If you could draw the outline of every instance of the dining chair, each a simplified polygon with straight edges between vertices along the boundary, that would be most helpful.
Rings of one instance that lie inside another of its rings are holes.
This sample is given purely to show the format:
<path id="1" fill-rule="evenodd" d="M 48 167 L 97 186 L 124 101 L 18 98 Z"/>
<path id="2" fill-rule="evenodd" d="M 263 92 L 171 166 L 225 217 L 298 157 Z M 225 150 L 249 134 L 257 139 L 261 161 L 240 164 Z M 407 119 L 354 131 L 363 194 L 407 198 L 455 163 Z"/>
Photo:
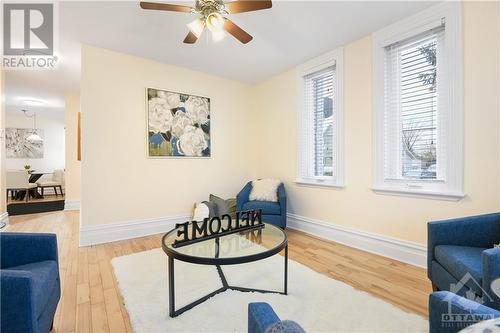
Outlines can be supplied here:
<path id="1" fill-rule="evenodd" d="M 41 189 L 41 193 L 43 197 L 44 193 L 44 189 L 47 188 L 53 188 L 56 195 L 57 197 L 58 195 L 57 188 L 59 188 L 61 196 L 62 195 L 64 195 L 62 187 L 64 183 L 64 171 L 60 169 L 58 169 L 53 172 L 51 180 L 45 181 L 41 181 L 37 182 L 38 185 Z"/>
<path id="2" fill-rule="evenodd" d="M 25 192 L 25 197 L 27 203 L 30 195 L 29 191 L 37 188 L 37 184 L 29 183 L 29 174 L 25 171 L 6 171 L 6 194 L 8 198 L 10 192 L 12 199 L 19 196 L 18 195 L 21 191 Z"/>

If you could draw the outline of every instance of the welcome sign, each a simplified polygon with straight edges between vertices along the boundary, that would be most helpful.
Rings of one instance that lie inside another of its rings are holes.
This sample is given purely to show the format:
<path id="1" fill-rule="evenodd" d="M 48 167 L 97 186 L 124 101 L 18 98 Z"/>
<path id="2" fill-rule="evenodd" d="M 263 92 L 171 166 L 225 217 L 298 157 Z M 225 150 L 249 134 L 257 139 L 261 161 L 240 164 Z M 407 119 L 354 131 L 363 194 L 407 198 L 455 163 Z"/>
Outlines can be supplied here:
<path id="1" fill-rule="evenodd" d="M 248 230 L 260 229 L 265 227 L 265 225 L 262 221 L 262 210 L 250 210 L 250 211 L 236 212 L 236 218 L 232 219 L 230 215 L 225 214 L 220 217 L 206 218 L 202 221 L 194 221 L 177 224 L 176 223 L 177 235 L 180 239 L 176 239 L 172 245 L 175 248 L 231 234 Z"/>

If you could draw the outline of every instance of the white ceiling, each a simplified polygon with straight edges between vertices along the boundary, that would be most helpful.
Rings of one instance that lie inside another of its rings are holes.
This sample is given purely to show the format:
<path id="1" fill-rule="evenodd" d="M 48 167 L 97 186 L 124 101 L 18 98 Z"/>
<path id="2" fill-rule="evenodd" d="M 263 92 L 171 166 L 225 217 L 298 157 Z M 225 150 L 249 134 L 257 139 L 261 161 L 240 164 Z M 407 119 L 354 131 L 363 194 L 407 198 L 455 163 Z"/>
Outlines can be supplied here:
<path id="1" fill-rule="evenodd" d="M 194 46 L 181 43 L 187 33 L 186 25 L 197 16 L 191 14 L 141 10 L 137 1 L 112 1 L 106 2 L 68 1 L 59 3 L 60 33 L 59 70 L 38 72 L 28 71 L 6 72 L 6 98 L 7 110 L 17 110 L 23 107 L 22 99 L 33 98 L 46 101 L 45 107 L 63 111 L 64 105 L 63 97 L 65 92 L 79 90 L 80 59 L 80 44 L 84 43 L 143 57 L 248 83 L 257 83 L 316 56 L 357 39 L 400 19 L 419 11 L 435 3 L 419 1 L 353 1 L 349 2 L 329 1 L 273 1 L 273 9 L 256 12 L 231 15 L 231 19 L 251 34 L 255 40 L 244 46 L 230 36 L 218 43 L 211 42 L 205 33 Z M 182 4 L 192 5 L 193 1 Z"/>

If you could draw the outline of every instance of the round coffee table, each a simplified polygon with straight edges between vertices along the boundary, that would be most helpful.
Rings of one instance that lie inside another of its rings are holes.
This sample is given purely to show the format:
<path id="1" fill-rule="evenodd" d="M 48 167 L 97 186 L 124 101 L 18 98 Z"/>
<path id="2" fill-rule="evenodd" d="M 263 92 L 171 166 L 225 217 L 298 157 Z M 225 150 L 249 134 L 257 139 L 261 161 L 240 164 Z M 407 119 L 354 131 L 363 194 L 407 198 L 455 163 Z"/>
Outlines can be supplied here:
<path id="1" fill-rule="evenodd" d="M 174 247 L 174 241 L 179 239 L 178 232 L 179 228 L 175 228 L 164 235 L 162 239 L 162 247 L 168 258 L 169 311 L 170 317 L 175 317 L 216 295 L 227 290 L 235 290 L 245 292 L 254 292 L 287 294 L 288 248 L 288 241 L 286 233 L 278 227 L 265 223 L 263 228 L 252 230 L 248 230 L 218 237 L 179 247 Z M 278 291 L 255 289 L 229 285 L 221 267 L 223 265 L 236 265 L 256 261 L 267 258 L 279 253 L 284 249 L 284 291 Z M 179 309 L 175 310 L 175 278 L 174 263 L 175 259 L 182 261 L 196 264 L 216 266 L 218 274 L 222 283 L 222 287 Z"/>

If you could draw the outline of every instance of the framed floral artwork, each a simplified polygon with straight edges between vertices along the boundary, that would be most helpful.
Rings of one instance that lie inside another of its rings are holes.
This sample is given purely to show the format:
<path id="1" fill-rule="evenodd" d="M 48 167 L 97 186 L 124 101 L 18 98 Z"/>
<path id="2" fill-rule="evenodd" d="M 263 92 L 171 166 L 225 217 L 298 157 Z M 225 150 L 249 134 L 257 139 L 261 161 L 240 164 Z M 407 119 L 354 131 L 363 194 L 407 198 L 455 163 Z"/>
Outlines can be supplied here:
<path id="1" fill-rule="evenodd" d="M 148 157 L 211 157 L 210 107 L 210 98 L 151 88 L 147 88 L 147 115 Z"/>

